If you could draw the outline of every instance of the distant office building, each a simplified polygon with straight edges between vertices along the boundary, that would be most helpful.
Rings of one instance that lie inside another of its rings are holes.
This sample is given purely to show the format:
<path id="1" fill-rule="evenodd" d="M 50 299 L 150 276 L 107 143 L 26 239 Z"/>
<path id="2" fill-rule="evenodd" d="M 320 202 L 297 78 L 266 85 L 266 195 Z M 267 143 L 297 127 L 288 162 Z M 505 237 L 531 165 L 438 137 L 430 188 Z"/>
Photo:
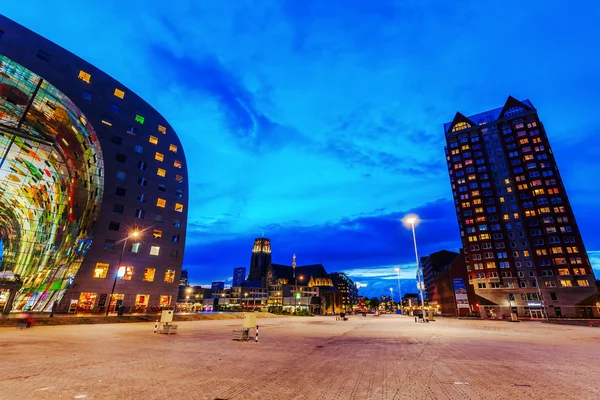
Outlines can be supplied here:
<path id="1" fill-rule="evenodd" d="M 460 254 L 446 250 L 442 250 L 420 258 L 420 260 L 423 272 L 423 278 L 425 285 L 426 299 L 430 305 L 435 305 L 434 300 L 436 288 L 434 282 L 435 277 L 441 272 L 449 267 L 450 263 Z"/>
<path id="2" fill-rule="evenodd" d="M 246 269 L 245 267 L 241 267 L 239 268 L 234 268 L 233 276 L 232 287 L 240 287 L 245 280 L 246 276 Z"/>
<path id="3" fill-rule="evenodd" d="M 263 281 L 266 277 L 267 271 L 271 263 L 271 251 L 270 240 L 267 238 L 256 238 L 252 252 L 250 266 L 250 271 L 248 279 L 250 281 Z"/>
<path id="4" fill-rule="evenodd" d="M 225 287 L 223 286 L 225 285 L 224 281 L 219 281 L 217 282 L 212 282 L 211 286 L 211 290 L 224 290 Z"/>
<path id="5" fill-rule="evenodd" d="M 594 284 L 594 275 L 545 130 L 532 103 L 528 100 L 520 101 L 510 96 L 503 107 L 468 117 L 458 112 L 452 121 L 444 125 L 447 144 L 446 155 L 469 279 L 481 301 L 479 310 L 483 316 L 499 317 L 515 312 L 535 318 L 543 318 L 545 313 L 551 316 L 597 316 L 597 291 Z"/>
<path id="6" fill-rule="evenodd" d="M 342 296 L 342 300 L 343 306 L 345 310 L 351 310 L 353 306 L 357 304 L 358 300 L 358 289 L 355 284 L 345 273 L 338 272 L 334 272 L 328 275 L 332 280 L 333 283 Z"/>
<path id="7" fill-rule="evenodd" d="M 188 270 L 182 270 L 181 273 L 179 286 L 187 286 L 188 284 Z"/>

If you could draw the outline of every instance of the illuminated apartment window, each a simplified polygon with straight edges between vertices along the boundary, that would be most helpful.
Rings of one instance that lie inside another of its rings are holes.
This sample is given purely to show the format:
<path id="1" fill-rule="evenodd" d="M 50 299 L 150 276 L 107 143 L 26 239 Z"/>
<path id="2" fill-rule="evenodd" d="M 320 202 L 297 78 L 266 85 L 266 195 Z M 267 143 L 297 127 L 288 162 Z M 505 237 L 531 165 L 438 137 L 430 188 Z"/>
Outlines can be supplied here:
<path id="1" fill-rule="evenodd" d="M 137 131 L 137 130 L 134 126 L 130 126 L 126 131 L 127 134 L 135 136 Z"/>
<path id="2" fill-rule="evenodd" d="M 169 151 L 176 153 L 177 153 L 177 146 L 172 144 L 170 144 L 169 149 Z"/>
<path id="3" fill-rule="evenodd" d="M 154 281 L 156 269 L 154 268 L 145 268 L 144 274 L 143 277 L 143 281 L 149 282 L 153 282 Z"/>
<path id="4" fill-rule="evenodd" d="M 176 243 L 178 243 L 180 239 L 180 235 L 178 234 L 172 236 L 172 241 Z"/>
<path id="5" fill-rule="evenodd" d="M 109 264 L 105 263 L 99 263 L 101 262 L 97 263 L 96 264 L 94 271 L 93 278 L 97 278 L 101 279 L 106 278 L 108 272 Z"/>
<path id="6" fill-rule="evenodd" d="M 176 175 L 176 178 L 175 178 L 178 183 L 183 183 L 183 176 L 181 175 Z"/>
<path id="7" fill-rule="evenodd" d="M 171 303 L 171 296 L 164 295 L 159 297 L 159 307 L 169 307 Z"/>
<path id="8" fill-rule="evenodd" d="M 130 247 L 129 251 L 133 253 L 139 253 L 139 251 L 141 244 L 138 242 L 130 244 Z"/>
<path id="9" fill-rule="evenodd" d="M 162 126 L 163 125 L 158 125 L 158 131 L 162 133 L 162 134 L 166 134 L 167 132 L 166 127 Z"/>
<path id="10" fill-rule="evenodd" d="M 112 126 L 113 125 L 113 121 L 112 119 L 108 117 L 105 117 L 100 121 L 104 124 L 108 126 Z"/>
<path id="11" fill-rule="evenodd" d="M 161 152 L 156 152 L 155 155 L 155 160 L 162 162 L 164 161 L 164 154 L 160 153 Z"/>
<path id="12" fill-rule="evenodd" d="M 174 167 L 179 168 L 183 167 L 182 166 L 182 164 L 179 160 L 175 160 L 174 163 Z"/>
<path id="13" fill-rule="evenodd" d="M 82 70 L 80 70 L 78 77 L 81 80 L 87 83 L 90 83 L 91 75 L 88 73 Z"/>
<path id="14" fill-rule="evenodd" d="M 135 121 L 141 124 L 144 124 L 145 118 L 142 116 L 138 114 L 136 114 Z"/>
<path id="15" fill-rule="evenodd" d="M 588 280 L 577 280 L 578 287 L 579 286 L 589 286 L 589 284 Z"/>
<path id="16" fill-rule="evenodd" d="M 131 266 L 125 266 L 125 273 L 123 277 L 120 279 L 125 280 L 131 280 L 133 273 L 133 267 Z"/>
<path id="17" fill-rule="evenodd" d="M 165 177 L 166 175 L 166 170 L 161 168 L 158 168 L 157 173 L 158 176 Z"/>
<path id="18" fill-rule="evenodd" d="M 162 237 L 162 230 L 155 229 L 153 232 L 153 238 L 156 239 L 161 239 Z"/>
<path id="19" fill-rule="evenodd" d="M 572 281 L 570 280 L 560 280 L 561 286 L 566 287 L 571 287 L 572 285 Z"/>
<path id="20" fill-rule="evenodd" d="M 157 201 L 156 205 L 159 207 L 164 208 L 166 207 L 166 200 L 161 198 L 158 198 Z"/>
<path id="21" fill-rule="evenodd" d="M 164 282 L 171 283 L 173 283 L 175 278 L 175 270 L 167 270 L 166 269 L 165 274 Z"/>
<path id="22" fill-rule="evenodd" d="M 158 246 L 151 246 L 150 253 L 150 255 L 157 256 L 159 255 L 160 251 L 160 247 Z"/>
<path id="23" fill-rule="evenodd" d="M 176 203 L 174 209 L 177 212 L 183 212 L 183 205 L 178 203 Z"/>
<path id="24" fill-rule="evenodd" d="M 159 144 L 158 143 L 158 138 L 154 136 L 151 135 L 149 139 L 149 142 L 155 145 Z"/>
<path id="25" fill-rule="evenodd" d="M 122 99 L 124 98 L 125 92 L 117 88 L 115 88 L 114 92 L 114 96 L 115 96 Z"/>

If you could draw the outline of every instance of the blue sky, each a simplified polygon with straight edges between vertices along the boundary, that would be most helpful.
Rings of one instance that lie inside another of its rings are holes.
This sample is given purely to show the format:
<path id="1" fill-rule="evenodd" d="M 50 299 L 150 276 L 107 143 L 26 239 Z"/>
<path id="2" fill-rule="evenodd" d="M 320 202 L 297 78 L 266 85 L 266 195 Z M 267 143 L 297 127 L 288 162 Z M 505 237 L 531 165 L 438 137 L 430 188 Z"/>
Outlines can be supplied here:
<path id="1" fill-rule="evenodd" d="M 600 187 L 589 184 L 600 164 L 600 106 L 599 3 L 585 0 L 576 4 L 542 1 L 361 1 L 278 0 L 244 1 L 77 1 L 30 1 L 25 9 L 19 2 L 1 3 L 0 12 L 86 59 L 134 90 L 164 115 L 180 135 L 187 153 L 190 182 L 190 210 L 185 263 L 195 284 L 231 278 L 233 267 L 248 266 L 253 239 L 263 233 L 272 240 L 274 262 L 287 263 L 295 251 L 299 264 L 323 263 L 329 271 L 348 271 L 355 280 L 369 285 L 361 291 L 368 295 L 385 294 L 395 283 L 394 265 L 402 265 L 402 278 L 414 278 L 414 257 L 411 234 L 398 221 L 409 210 L 424 218 L 417 232 L 420 252 L 424 255 L 440 249 L 457 250 L 460 244 L 443 150 L 444 142 L 442 124 L 451 120 L 457 110 L 467 115 L 502 106 L 508 95 L 532 99 L 546 127 L 592 262 L 600 269 L 600 235 L 595 233 L 600 217 L 595 211 Z"/>

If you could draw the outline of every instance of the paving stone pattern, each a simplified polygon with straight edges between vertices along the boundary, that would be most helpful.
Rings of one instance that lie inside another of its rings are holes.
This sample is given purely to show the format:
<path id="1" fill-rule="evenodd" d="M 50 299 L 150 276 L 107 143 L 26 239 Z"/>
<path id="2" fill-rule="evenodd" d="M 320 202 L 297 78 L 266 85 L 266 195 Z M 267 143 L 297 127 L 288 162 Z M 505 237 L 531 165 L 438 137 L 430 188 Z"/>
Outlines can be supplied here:
<path id="1" fill-rule="evenodd" d="M 334 317 L 309 317 L 260 319 L 260 340 L 259 344 L 232 341 L 232 330 L 241 327 L 241 321 L 232 320 L 179 322 L 178 335 L 153 335 L 153 323 L 59 326 L 39 326 L 28 329 L 0 328 L 0 399 L 249 399 L 512 399 L 600 399 L 600 328 L 552 325 L 535 322 L 466 321 L 442 319 L 428 324 L 416 323 L 409 316 L 386 315 L 378 317 L 351 316 L 349 321 L 336 321 Z"/>

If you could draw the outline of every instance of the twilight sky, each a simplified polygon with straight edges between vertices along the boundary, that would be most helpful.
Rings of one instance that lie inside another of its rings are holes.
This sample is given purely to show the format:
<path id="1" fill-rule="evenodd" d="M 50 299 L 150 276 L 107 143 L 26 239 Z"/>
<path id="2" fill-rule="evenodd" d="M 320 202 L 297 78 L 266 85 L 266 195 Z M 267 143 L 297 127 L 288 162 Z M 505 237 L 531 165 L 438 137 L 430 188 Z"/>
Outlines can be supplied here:
<path id="1" fill-rule="evenodd" d="M 414 279 L 415 271 L 411 233 L 398 221 L 408 210 L 418 213 L 424 221 L 416 230 L 421 256 L 441 249 L 458 250 L 460 242 L 445 162 L 442 124 L 451 120 L 457 110 L 468 115 L 502 106 L 508 95 L 533 101 L 546 128 L 589 253 L 600 277 L 600 236 L 595 232 L 600 216 L 596 211 L 600 186 L 592 183 L 600 165 L 600 52 L 600 5 L 597 1 L 563 2 L 534 1 L 350 0 L 264 0 L 90 1 L 39 1 L 1 3 L 0 12 L 96 65 L 139 94 L 168 119 L 182 140 L 187 155 L 190 190 L 190 211 L 184 267 L 189 269 L 192 283 L 203 284 L 231 278 L 233 267 L 248 266 L 253 239 L 263 233 L 272 240 L 273 262 L 290 263 L 294 251 L 300 264 L 323 263 L 328 271 L 344 271 L 365 285 L 360 292 L 370 296 L 396 291 L 395 265 L 402 265 L 402 278 Z M 407 280 L 402 290 L 413 287 Z"/>

